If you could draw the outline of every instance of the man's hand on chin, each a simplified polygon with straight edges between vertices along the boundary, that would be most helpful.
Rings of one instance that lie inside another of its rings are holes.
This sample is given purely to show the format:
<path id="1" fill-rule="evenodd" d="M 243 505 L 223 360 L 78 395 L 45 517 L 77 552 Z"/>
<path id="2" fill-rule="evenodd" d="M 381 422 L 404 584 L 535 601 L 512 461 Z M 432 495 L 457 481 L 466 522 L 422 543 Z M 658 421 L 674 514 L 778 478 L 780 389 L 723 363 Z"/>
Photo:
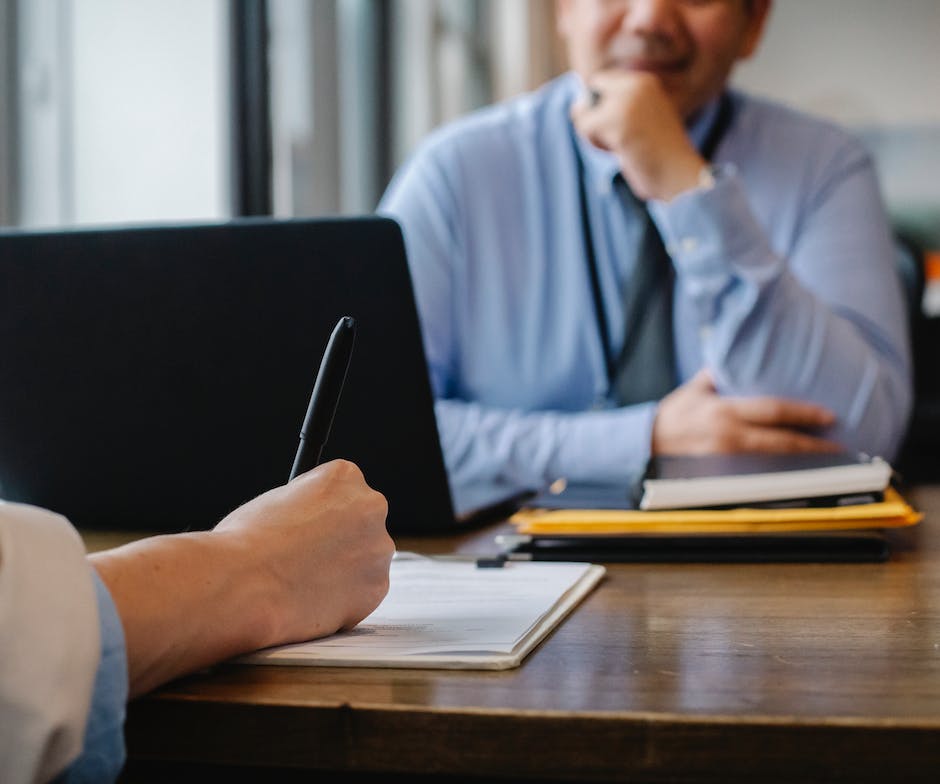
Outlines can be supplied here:
<path id="1" fill-rule="evenodd" d="M 599 72 L 591 77 L 587 85 L 594 98 L 586 97 L 572 105 L 571 116 L 577 132 L 596 146 L 614 153 L 619 159 L 623 175 L 633 192 L 641 199 L 669 200 L 683 192 L 697 186 L 706 163 L 690 141 L 678 111 L 657 77 L 651 73 L 616 70 Z"/>

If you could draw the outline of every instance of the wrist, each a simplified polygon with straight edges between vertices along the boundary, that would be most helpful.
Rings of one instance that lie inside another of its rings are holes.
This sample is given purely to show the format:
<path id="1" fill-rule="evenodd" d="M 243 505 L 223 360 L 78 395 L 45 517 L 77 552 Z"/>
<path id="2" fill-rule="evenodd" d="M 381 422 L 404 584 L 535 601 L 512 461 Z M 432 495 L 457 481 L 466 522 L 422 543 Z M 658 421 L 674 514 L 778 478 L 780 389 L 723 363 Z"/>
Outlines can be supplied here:
<path id="1" fill-rule="evenodd" d="M 704 187 L 713 187 L 715 182 L 714 172 L 708 162 L 696 153 L 671 166 L 668 178 L 665 178 L 657 198 L 662 201 L 670 201 L 684 193 Z"/>
<path id="2" fill-rule="evenodd" d="M 710 163 L 706 163 L 699 172 L 698 182 L 696 188 L 698 190 L 709 190 L 715 187 L 718 178 L 720 174 L 718 166 Z"/>
<path id="3" fill-rule="evenodd" d="M 285 582 L 262 556 L 263 544 L 254 541 L 246 531 L 236 530 L 228 531 L 214 530 L 206 533 L 212 540 L 210 548 L 213 556 L 219 559 L 224 572 L 225 598 L 220 602 L 231 614 L 226 618 L 232 635 L 230 642 L 240 652 L 246 652 L 273 645 L 283 640 L 287 623 L 284 617 L 284 608 L 290 605 L 285 599 L 289 588 Z"/>

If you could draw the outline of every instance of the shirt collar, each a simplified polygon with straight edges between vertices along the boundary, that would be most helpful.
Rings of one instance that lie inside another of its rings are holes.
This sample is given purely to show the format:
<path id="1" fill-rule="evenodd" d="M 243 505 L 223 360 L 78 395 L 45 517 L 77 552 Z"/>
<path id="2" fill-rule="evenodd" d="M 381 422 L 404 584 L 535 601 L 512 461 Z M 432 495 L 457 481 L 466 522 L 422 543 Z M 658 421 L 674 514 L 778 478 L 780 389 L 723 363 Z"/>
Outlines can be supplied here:
<path id="1" fill-rule="evenodd" d="M 620 171 L 619 161 L 612 153 L 599 149 L 576 133 L 568 118 L 568 124 L 584 166 L 585 177 L 590 184 L 602 190 L 608 189 Z M 687 131 L 692 142 L 698 149 L 703 144 L 717 116 L 721 96 L 709 102 L 692 116 L 686 124 Z M 568 107 L 587 90 L 579 74 L 571 72 L 564 80 L 564 87 L 570 99 L 564 104 Z"/>

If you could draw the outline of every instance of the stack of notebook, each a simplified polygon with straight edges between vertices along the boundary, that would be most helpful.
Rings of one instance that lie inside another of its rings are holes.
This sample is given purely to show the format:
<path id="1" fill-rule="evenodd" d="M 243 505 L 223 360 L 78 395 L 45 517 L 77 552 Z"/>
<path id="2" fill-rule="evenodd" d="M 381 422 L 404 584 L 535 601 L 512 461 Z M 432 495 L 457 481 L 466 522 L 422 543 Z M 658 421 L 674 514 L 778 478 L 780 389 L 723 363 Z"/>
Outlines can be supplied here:
<path id="1" fill-rule="evenodd" d="M 840 455 L 808 455 L 786 456 L 740 455 L 698 458 L 655 458 L 641 481 L 632 487 L 569 485 L 558 483 L 511 518 L 517 532 L 500 540 L 510 557 L 615 561 L 658 560 L 689 561 L 853 561 L 886 559 L 891 549 L 884 530 L 915 525 L 921 518 L 890 485 L 892 470 L 883 459 Z"/>

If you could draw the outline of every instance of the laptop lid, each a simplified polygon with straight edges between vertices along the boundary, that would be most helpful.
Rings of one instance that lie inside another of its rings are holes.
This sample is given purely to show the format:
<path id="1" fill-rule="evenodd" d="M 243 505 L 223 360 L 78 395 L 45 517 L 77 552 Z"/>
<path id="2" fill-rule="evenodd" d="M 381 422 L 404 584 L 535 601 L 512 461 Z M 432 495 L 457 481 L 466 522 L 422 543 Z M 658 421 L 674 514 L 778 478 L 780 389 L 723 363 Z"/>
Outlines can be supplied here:
<path id="1" fill-rule="evenodd" d="M 149 530 L 208 528 L 242 502 L 287 480 L 303 418 L 324 347 L 339 316 L 354 315 L 358 327 L 351 367 L 323 459 L 344 457 L 359 464 L 370 484 L 387 495 L 392 532 L 442 530 L 455 523 L 439 442 L 419 328 L 399 227 L 388 219 L 366 218 L 337 220 L 241 221 L 226 224 L 0 234 L 0 358 L 0 496 L 52 508 L 82 527 Z"/>

